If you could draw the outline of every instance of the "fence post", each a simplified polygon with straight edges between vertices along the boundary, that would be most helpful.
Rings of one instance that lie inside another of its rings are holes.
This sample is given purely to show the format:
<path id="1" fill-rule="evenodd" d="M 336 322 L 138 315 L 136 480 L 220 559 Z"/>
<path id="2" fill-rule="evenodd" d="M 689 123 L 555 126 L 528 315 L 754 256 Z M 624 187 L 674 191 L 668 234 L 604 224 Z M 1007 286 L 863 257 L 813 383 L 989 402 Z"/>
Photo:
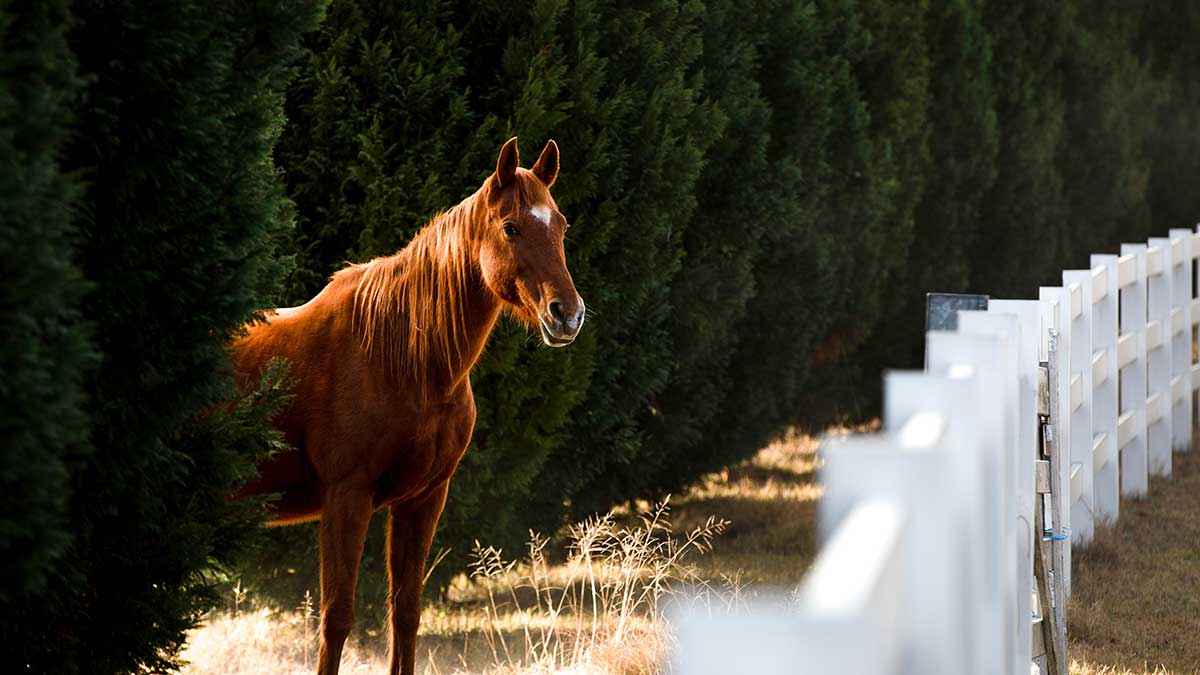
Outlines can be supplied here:
<path id="1" fill-rule="evenodd" d="M 1093 397 L 1092 405 L 1093 447 L 1093 485 L 1095 517 L 1102 522 L 1114 523 L 1119 515 L 1118 430 L 1118 384 L 1117 351 L 1118 329 L 1118 255 L 1092 255 L 1090 260 L 1092 268 L 1092 375 Z"/>
<path id="2" fill-rule="evenodd" d="M 1067 321 L 1073 326 L 1067 367 L 1062 369 L 1060 377 L 1065 377 L 1071 389 L 1071 407 L 1067 408 L 1071 417 L 1071 448 L 1070 453 L 1072 466 L 1071 519 L 1072 541 L 1076 544 L 1090 543 L 1094 533 L 1094 493 L 1093 488 L 1094 470 L 1093 451 L 1095 439 L 1092 430 L 1092 350 L 1091 346 L 1092 290 L 1092 274 L 1090 269 L 1063 271 L 1063 285 L 1068 289 Z"/>
<path id="3" fill-rule="evenodd" d="M 890 373 L 885 380 L 885 433 L 827 440 L 822 445 L 821 483 L 826 487 L 819 514 L 820 553 L 799 588 L 792 610 L 710 615 L 701 604 L 679 613 L 671 620 L 679 644 L 672 656 L 675 672 L 687 675 L 750 672 L 766 675 L 843 672 L 875 675 L 918 671 L 924 675 L 955 675 L 966 672 L 998 675 L 1001 671 L 1004 620 L 999 573 L 1001 502 L 994 482 L 1001 455 L 1000 438 L 1005 420 L 999 363 L 1004 353 L 1003 339 L 945 333 L 934 353 L 963 356 L 941 376 L 921 373 Z"/>
<path id="4" fill-rule="evenodd" d="M 1146 303 L 1147 295 L 1146 244 L 1124 244 L 1121 248 L 1122 255 L 1118 262 L 1120 294 L 1120 337 L 1118 341 L 1118 361 L 1120 388 L 1121 415 L 1118 421 L 1118 445 L 1120 457 L 1120 475 L 1122 496 L 1143 496 L 1148 494 L 1148 473 L 1146 403 L 1147 386 Z"/>
<path id="5" fill-rule="evenodd" d="M 1058 481 L 1056 492 L 1061 527 L 1068 529 L 1072 527 L 1071 516 L 1072 496 L 1077 490 L 1074 485 L 1082 468 L 1074 465 L 1070 458 L 1072 435 L 1071 395 L 1069 357 L 1071 351 L 1072 323 L 1068 318 L 1070 305 L 1068 288 L 1060 287 L 1041 287 L 1039 291 L 1043 328 L 1047 335 L 1054 334 L 1057 343 L 1056 354 L 1058 361 L 1058 392 L 1050 394 L 1058 396 L 1059 419 L 1054 420 L 1054 427 L 1057 434 L 1057 447 L 1062 456 L 1059 466 L 1060 474 L 1051 479 Z M 1062 542 L 1064 588 L 1069 597 L 1071 587 L 1071 540 Z"/>
<path id="6" fill-rule="evenodd" d="M 1172 253 L 1172 369 L 1171 404 L 1173 415 L 1173 450 L 1185 451 L 1191 448 L 1193 425 L 1193 415 L 1191 389 L 1192 341 L 1191 337 L 1192 317 L 1192 262 L 1195 254 L 1191 230 L 1184 228 L 1169 229 Z"/>
<path id="7" fill-rule="evenodd" d="M 1190 448 L 1192 431 L 1192 411 L 1188 394 L 1190 385 L 1191 347 L 1190 335 L 1192 283 L 1191 273 L 1192 247 L 1191 230 L 1180 228 L 1169 230 L 1171 254 L 1171 331 L 1172 353 L 1171 403 L 1173 439 L 1172 446 L 1174 451 L 1184 451 Z"/>
<path id="8" fill-rule="evenodd" d="M 1031 649 L 1031 627 L 1029 622 L 1012 621 L 1012 617 L 1031 616 L 1031 573 L 1023 578 L 1019 573 L 1023 549 L 1018 542 L 1029 535 L 1030 517 L 1021 522 L 1021 494 L 1022 475 L 1027 470 L 1030 476 L 1029 487 L 1032 498 L 1033 449 L 1027 453 L 1021 444 L 1026 436 L 1032 439 L 1032 429 L 1026 431 L 1021 428 L 1036 422 L 1036 416 L 1023 415 L 1025 398 L 1022 390 L 1033 377 L 1020 359 L 1023 354 L 1019 321 L 1017 315 L 990 311 L 991 302 L 988 311 L 960 311 L 958 315 L 958 332 L 963 335 L 993 336 L 1003 339 L 1001 359 L 997 364 L 1004 398 L 1004 436 L 1002 442 L 1002 486 L 1003 524 L 1001 553 L 1003 564 L 1001 569 L 1005 595 L 1005 615 L 1004 648 L 1008 659 L 1006 672 L 1013 673 L 1018 664 L 1025 668 Z M 1031 395 L 1028 399 L 1032 406 L 1034 399 Z M 1019 648 L 1024 639 L 1024 649 Z"/>
<path id="9" fill-rule="evenodd" d="M 1188 266 L 1195 283 L 1189 283 L 1189 290 L 1192 296 L 1191 303 L 1191 326 L 1189 326 L 1189 352 L 1195 354 L 1192 348 L 1200 334 L 1197 333 L 1200 322 L 1200 224 L 1197 224 L 1195 233 L 1191 235 L 1192 243 L 1192 264 Z M 1195 359 L 1191 365 L 1190 376 L 1190 396 L 1192 403 L 1193 419 L 1195 423 L 1196 407 L 1196 392 L 1200 387 L 1200 359 Z"/>
<path id="10" fill-rule="evenodd" d="M 1170 240 L 1163 238 L 1151 238 L 1146 252 L 1148 281 L 1147 302 L 1147 414 L 1149 470 L 1154 475 L 1170 475 L 1172 466 L 1172 421 L 1171 388 L 1172 368 L 1171 309 L 1173 276 L 1170 272 Z"/>
<path id="11" fill-rule="evenodd" d="M 1018 386 L 1015 414 L 1016 442 L 1009 460 L 1011 488 L 1015 497 L 1015 511 L 1009 515 L 1015 537 L 1016 617 L 1033 616 L 1033 550 L 1035 537 L 1041 537 L 1035 522 L 1035 461 L 1038 457 L 1039 438 L 1038 393 L 1040 382 L 1039 360 L 1045 338 L 1041 327 L 1040 302 L 1033 300 L 990 300 L 985 317 L 970 316 L 976 312 L 960 312 L 960 331 L 967 333 L 987 332 L 987 325 L 976 325 L 986 318 L 994 325 L 997 317 L 1013 317 L 1016 325 L 1009 327 L 1002 324 L 997 327 L 1010 329 L 1018 342 L 1014 353 Z M 1014 631 L 1013 663 L 1019 668 L 1025 661 L 1019 657 L 1032 653 L 1032 622 L 1018 620 L 1011 623 Z"/>
<path id="12" fill-rule="evenodd" d="M 1002 621 L 998 578 L 991 590 L 978 587 L 978 571 L 986 568 L 985 553 L 998 554 L 996 534 L 974 531 L 977 524 L 999 514 L 1000 504 L 987 501 L 985 484 L 988 479 L 987 464 L 999 461 L 999 438 L 987 433 L 989 418 L 1002 415 L 998 407 L 989 407 L 985 401 L 998 403 L 995 390 L 985 391 L 983 381 L 994 374 L 968 360 L 959 371 L 942 375 L 905 371 L 887 373 L 884 382 L 884 431 L 899 439 L 903 455 L 913 454 L 913 446 L 924 445 L 919 439 L 910 439 L 915 420 L 937 412 L 945 415 L 946 426 L 936 452 L 922 452 L 930 461 L 940 463 L 943 484 L 933 495 L 919 495 L 920 485 L 912 493 L 931 510 L 930 527 L 918 534 L 924 541 L 913 541 L 913 564 L 921 569 L 922 581 L 944 589 L 948 595 L 937 602 L 925 602 L 906 614 L 918 628 L 912 637 L 905 672 L 973 672 L 1001 672 L 996 657 L 1000 634 L 990 634 L 990 644 L 977 640 L 982 616 Z M 958 533 L 955 543 L 946 541 L 946 527 Z M 850 472 L 844 476 L 860 490 L 860 482 Z M 959 643 L 946 649 L 947 638 Z M 913 588 L 914 593 L 923 594 L 930 589 Z M 958 508 L 958 514 L 948 514 L 947 508 Z M 977 339 L 971 347 L 982 347 Z M 992 665 L 982 666 L 990 658 Z"/>
<path id="13" fill-rule="evenodd" d="M 1191 307 L 1191 324 L 1189 331 L 1190 345 L 1195 345 L 1199 336 L 1197 327 L 1200 323 L 1200 224 L 1197 224 L 1195 233 L 1191 235 L 1193 261 L 1190 266 L 1195 284 L 1189 284 L 1189 289 L 1192 294 Z M 1200 389 L 1200 359 L 1195 359 L 1192 364 L 1190 373 L 1191 385 L 1190 385 L 1194 422 L 1196 413 L 1196 391 Z M 1190 349 L 1190 353 L 1196 353 Z"/>
<path id="14" fill-rule="evenodd" d="M 976 445 L 972 451 L 979 454 L 975 459 L 962 458 L 971 476 L 967 488 L 974 491 L 974 511 L 965 534 L 971 602 L 972 632 L 971 641 L 972 667 L 962 671 L 976 673 L 1013 673 L 1007 641 L 1008 623 L 1012 620 L 1006 595 L 1010 590 L 1002 578 L 1013 557 L 1004 555 L 1005 547 L 1006 438 L 1008 431 L 1006 382 L 1011 382 L 999 368 L 1007 360 L 1008 348 L 1005 336 L 985 336 L 935 331 L 927 334 L 928 371 L 932 374 L 953 377 L 973 374 L 979 390 L 976 402 L 991 413 L 966 421 L 965 429 L 969 437 L 962 441 L 962 448 L 971 448 L 972 439 Z M 893 394 L 887 397 L 896 406 L 904 405 L 904 397 Z"/>

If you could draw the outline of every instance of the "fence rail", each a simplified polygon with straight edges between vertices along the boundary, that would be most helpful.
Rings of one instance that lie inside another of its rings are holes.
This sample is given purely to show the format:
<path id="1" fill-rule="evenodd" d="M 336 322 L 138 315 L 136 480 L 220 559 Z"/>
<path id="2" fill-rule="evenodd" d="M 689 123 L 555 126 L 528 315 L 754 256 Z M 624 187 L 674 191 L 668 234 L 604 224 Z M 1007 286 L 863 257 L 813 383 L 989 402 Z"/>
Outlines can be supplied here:
<path id="1" fill-rule="evenodd" d="M 1172 452 L 1190 450 L 1195 392 L 1200 385 L 1200 365 L 1194 361 L 1193 337 L 1200 314 L 1195 268 L 1200 251 L 1200 232 L 1173 228 L 1167 237 L 1122 246 L 1119 255 L 1092 255 L 1089 269 L 1063 271 L 1061 286 L 1039 288 L 1037 300 L 991 300 L 986 311 L 962 311 L 955 332 L 928 332 L 925 372 L 889 372 L 884 379 L 885 406 L 881 433 L 825 440 L 821 449 L 824 493 L 819 512 L 820 552 L 790 606 L 744 615 L 679 617 L 674 671 L 686 675 L 715 673 L 1008 674 L 1029 674 L 1034 646 L 1034 547 L 1045 537 L 1069 531 L 1069 540 L 1062 542 L 1062 591 L 1070 597 L 1070 548 L 1088 544 L 1098 525 L 1117 521 L 1121 496 L 1148 496 L 1149 475 L 1170 475 Z M 1058 374 L 1054 405 L 1058 473 L 1051 475 L 1061 520 L 1059 533 L 1037 518 L 1036 462 L 1039 456 L 1041 364 L 1051 359 Z"/>

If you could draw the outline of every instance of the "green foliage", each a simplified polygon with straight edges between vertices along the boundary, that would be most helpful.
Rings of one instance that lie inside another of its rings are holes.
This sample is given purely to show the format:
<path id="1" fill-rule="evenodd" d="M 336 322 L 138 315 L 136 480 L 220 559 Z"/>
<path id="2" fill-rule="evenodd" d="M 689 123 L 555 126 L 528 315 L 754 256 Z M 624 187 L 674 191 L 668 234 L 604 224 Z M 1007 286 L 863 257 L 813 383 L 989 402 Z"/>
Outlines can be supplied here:
<path id="1" fill-rule="evenodd" d="M 1147 4 L 1136 43 L 1138 54 L 1166 90 L 1154 117 L 1146 149 L 1150 170 L 1147 199 L 1154 229 L 1191 226 L 1200 219 L 1200 189 L 1200 136 L 1197 132 L 1197 112 L 1200 108 L 1200 44 L 1193 38 L 1200 29 L 1200 4 L 1186 0 L 1171 0 Z"/>
<path id="2" fill-rule="evenodd" d="M 1114 245 L 1121 241 L 1138 241 L 1165 233 L 1167 227 L 1189 225 L 1192 221 L 1159 224 L 1159 233 L 1152 227 L 1148 192 L 1151 164 L 1145 149 L 1157 126 L 1158 109 L 1166 97 L 1163 83 L 1152 77 L 1149 65 L 1141 60 L 1133 49 L 1144 10 L 1092 0 L 1077 0 L 1070 41 L 1062 62 L 1063 75 L 1065 140 L 1059 158 L 1069 204 L 1064 251 L 1058 262 L 1061 267 L 1090 267 L 1088 256 L 1100 245 Z"/>
<path id="3" fill-rule="evenodd" d="M 1066 188 L 1057 159 L 1064 140 L 1064 102 L 1061 71 L 1056 67 L 1069 43 L 1069 3 L 1013 2 L 990 1 L 983 3 L 984 23 L 994 46 L 991 73 L 996 100 L 997 129 L 1000 141 L 996 162 L 996 178 L 985 197 L 977 234 L 970 252 L 970 289 L 997 297 L 1036 297 L 1036 286 L 1062 283 L 1057 271 L 1064 269 L 1063 253 L 1067 234 L 1063 223 L 1070 211 Z"/>
<path id="4" fill-rule="evenodd" d="M 814 7 L 765 1 L 748 13 L 738 2 L 709 9 L 706 26 L 706 91 L 730 116 L 729 128 L 711 152 L 704 176 L 701 208 L 688 232 L 692 246 L 677 288 L 676 370 L 654 413 L 645 423 L 655 434 L 624 480 L 624 488 L 667 490 L 756 446 L 790 418 L 807 379 L 812 348 L 828 327 L 835 274 L 835 232 L 823 224 L 823 202 L 835 177 L 828 146 L 834 134 L 866 121 L 863 117 L 838 118 L 831 105 L 838 96 L 852 96 L 850 68 L 838 49 L 848 35 L 831 29 Z M 770 381 L 773 391 L 759 386 Z"/>
<path id="5" fill-rule="evenodd" d="M 559 405 L 560 435 L 539 467 L 526 463 L 537 429 L 527 436 L 512 434 L 523 427 L 528 404 L 504 408 L 477 440 L 492 466 L 505 470 L 479 485 L 486 513 L 511 513 L 501 527 L 514 544 L 531 524 L 544 531 L 556 527 L 564 514 L 601 508 L 629 494 L 630 484 L 612 486 L 613 479 L 639 467 L 648 448 L 639 418 L 654 406 L 654 397 L 668 383 L 675 353 L 670 334 L 678 312 L 671 291 L 683 268 L 684 242 L 697 211 L 698 186 L 705 155 L 726 120 L 702 92 L 703 6 L 699 3 L 645 2 L 611 6 L 565 6 L 556 26 L 544 29 L 548 50 L 529 53 L 530 63 L 509 71 L 541 74 L 541 63 L 566 64 L 568 76 L 549 99 L 514 109 L 513 128 L 525 128 L 525 118 L 538 109 L 570 109 L 551 130 L 565 153 L 579 153 L 578 171 L 563 174 L 555 199 L 573 223 L 568 249 L 570 268 L 594 318 L 568 360 L 542 348 L 532 353 L 545 357 L 544 365 L 517 360 L 506 363 L 503 376 L 490 357 L 476 380 L 481 393 L 510 391 L 513 382 L 527 382 L 536 372 L 552 372 L 554 380 L 535 384 L 535 398 Z M 462 540 L 478 531 L 478 516 L 463 520 Z M 496 484 L 517 483 L 512 495 L 496 494 Z M 533 77 L 523 87 L 527 93 L 544 90 Z M 529 354 L 523 334 L 512 346 Z M 535 115 L 533 125 L 550 121 Z M 533 415 L 547 417 L 536 406 Z"/>
<path id="6" fill-rule="evenodd" d="M 432 2 L 423 7 L 367 2 L 334 2 L 320 30 L 307 38 L 308 56 L 287 96 L 287 125 L 278 153 L 290 193 L 298 206 L 295 231 L 297 265 L 286 292 L 290 302 L 306 302 L 346 260 L 368 258 L 399 249 L 433 213 L 453 205 L 472 190 L 496 162 L 489 132 L 497 124 L 470 110 L 471 86 L 464 78 L 468 53 L 460 31 L 443 23 L 445 9 Z"/>
<path id="7" fill-rule="evenodd" d="M 704 72 L 703 93 L 724 121 L 722 133 L 709 149 L 696 189 L 698 206 L 682 235 L 683 263 L 670 288 L 670 331 L 665 337 L 670 347 L 671 370 L 665 387 L 638 411 L 639 423 L 649 434 L 633 458 L 596 477 L 582 492 L 585 498 L 577 507 L 595 509 L 643 490 L 674 484 L 683 462 L 704 463 L 694 452 L 704 440 L 733 383 L 731 368 L 740 325 L 747 320 L 747 306 L 755 291 L 754 262 L 772 224 L 782 224 L 779 200 L 753 198 L 774 181 L 798 183 L 798 171 L 785 171 L 778 179 L 771 173 L 772 110 L 759 76 L 765 67 L 764 53 L 772 17 L 790 11 L 786 3 L 762 2 L 749 7 L 743 3 L 707 1 L 703 25 L 703 50 L 699 65 Z"/>
<path id="8" fill-rule="evenodd" d="M 271 149 L 282 125 L 282 92 L 298 50 L 298 35 L 316 24 L 320 3 L 242 2 L 157 2 L 128 0 L 76 6 L 67 42 L 87 83 L 71 143 L 62 150 L 61 166 L 84 179 L 74 260 L 91 286 L 80 307 L 91 327 L 100 362 L 82 378 L 88 401 L 91 452 L 69 467 L 71 542 L 55 564 L 46 568 L 48 584 L 3 616 L 4 659 L 29 672 L 162 672 L 172 668 L 186 631 L 213 602 L 214 582 L 256 529 L 262 505 L 228 500 L 232 487 L 251 476 L 255 461 L 281 442 L 268 423 L 283 398 L 281 365 L 265 374 L 261 390 L 238 395 L 227 369 L 227 338 L 274 294 L 283 268 L 274 246 L 286 237 L 291 210 L 275 172 Z M 62 225 L 49 220 L 51 246 L 61 240 Z M 69 304 L 58 314 L 43 314 L 59 323 L 73 317 Z M 77 422 L 68 406 L 79 396 L 64 399 L 64 422 Z M 61 219 L 65 209 L 57 205 L 41 215 Z M 70 281 L 70 275 L 50 263 L 51 273 Z M 62 382 L 67 388 L 78 378 L 68 369 Z M 40 157 L 44 181 L 56 179 Z M 67 354 L 66 367 L 77 367 L 78 355 Z M 43 124 L 62 118 L 53 108 Z M 50 285 L 47 292 L 73 296 Z M 64 94 L 52 90 L 49 105 Z"/>
<path id="9" fill-rule="evenodd" d="M 913 213 L 923 193 L 929 156 L 926 116 L 929 85 L 929 51 L 924 39 L 926 3 L 848 2 L 830 0 L 825 10 L 832 25 L 844 26 L 844 47 L 835 52 L 844 57 L 852 78 L 846 90 L 833 101 L 835 125 L 829 156 L 833 172 L 822 222 L 834 229 L 835 263 L 828 319 L 831 325 L 808 356 L 813 366 L 811 380 L 783 422 L 799 423 L 796 410 L 804 410 L 804 423 L 820 425 L 846 414 L 861 415 L 865 409 L 859 395 L 864 389 L 869 396 L 879 389 L 862 387 L 861 372 L 848 357 L 870 336 L 887 307 L 895 308 L 889 290 L 904 267 L 913 236 Z M 872 371 L 865 380 L 878 380 Z"/>
<path id="10" fill-rule="evenodd" d="M 926 18 L 926 40 L 929 47 L 929 94 L 926 98 L 930 160 L 925 171 L 925 189 L 915 210 L 913 238 L 905 265 L 900 266 L 886 295 L 884 311 L 875 336 L 857 357 L 866 376 L 861 386 L 868 397 L 880 388 L 869 386 L 884 368 L 921 367 L 923 360 L 925 296 L 929 291 L 969 292 L 972 246 L 979 232 L 985 196 L 995 180 L 998 143 L 995 96 L 990 72 L 993 46 L 985 28 L 981 4 L 970 0 L 931 3 Z"/>
<path id="11" fill-rule="evenodd" d="M 48 568 L 70 539 L 66 511 L 69 467 L 82 459 L 87 433 L 82 380 L 92 354 L 78 305 L 86 286 L 71 261 L 72 208 L 79 191 L 77 180 L 59 169 L 58 158 L 67 139 L 71 105 L 79 89 L 74 59 L 66 45 L 66 2 L 44 2 L 17 8 L 0 6 L 0 269 L 5 270 L 0 292 L 0 452 L 0 617 L 9 613 L 9 604 L 43 590 Z"/>

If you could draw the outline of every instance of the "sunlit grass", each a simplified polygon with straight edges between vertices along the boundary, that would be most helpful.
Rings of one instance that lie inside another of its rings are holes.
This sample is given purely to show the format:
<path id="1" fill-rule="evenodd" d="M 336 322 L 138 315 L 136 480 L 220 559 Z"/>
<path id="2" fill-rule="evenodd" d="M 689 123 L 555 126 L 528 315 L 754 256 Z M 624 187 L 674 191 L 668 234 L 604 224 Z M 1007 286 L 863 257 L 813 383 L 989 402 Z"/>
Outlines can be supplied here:
<path id="1" fill-rule="evenodd" d="M 470 577 L 458 579 L 453 590 L 454 601 L 428 607 L 422 615 L 421 666 L 428 673 L 591 673 L 654 674 L 670 645 L 670 631 L 664 615 L 676 603 L 704 603 L 721 610 L 739 601 L 737 582 L 725 579 L 715 585 L 699 574 L 691 559 L 706 555 L 727 523 L 712 517 L 680 533 L 672 529 L 667 501 L 639 516 L 635 524 L 627 524 L 611 515 L 590 519 L 569 529 L 566 559 L 554 565 L 547 558 L 548 539 L 533 534 L 521 560 L 508 559 L 496 548 L 476 546 Z M 191 662 L 185 673 L 226 673 L 244 675 L 272 672 L 305 672 L 311 668 L 317 640 L 311 599 L 295 612 L 243 611 L 238 606 L 210 617 L 207 625 L 193 633 L 183 657 Z M 351 641 L 343 658 L 344 672 L 384 669 L 386 645 L 376 644 L 373 650 Z"/>
<path id="2" fill-rule="evenodd" d="M 317 621 L 314 615 L 301 609 L 279 613 L 265 607 L 253 610 L 223 611 L 211 617 L 203 627 L 191 633 L 188 644 L 182 655 L 189 662 L 182 673 L 245 675 L 311 675 L 315 670 Z M 351 641 L 343 656 L 342 673 L 386 671 L 386 664 L 381 656 Z"/>
<path id="3" fill-rule="evenodd" d="M 1172 675 L 1172 672 L 1161 667 L 1154 669 L 1130 669 L 1104 665 L 1100 665 L 1088 662 L 1071 659 L 1069 670 L 1071 675 Z"/>

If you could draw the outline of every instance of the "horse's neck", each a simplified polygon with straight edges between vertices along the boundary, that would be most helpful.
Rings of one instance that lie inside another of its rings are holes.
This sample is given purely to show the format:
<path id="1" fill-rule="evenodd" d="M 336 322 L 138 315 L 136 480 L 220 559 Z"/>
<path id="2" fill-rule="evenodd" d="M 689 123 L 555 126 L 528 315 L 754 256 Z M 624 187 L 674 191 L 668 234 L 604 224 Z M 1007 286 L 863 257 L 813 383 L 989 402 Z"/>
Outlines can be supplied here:
<path id="1" fill-rule="evenodd" d="M 467 279 L 468 288 L 464 288 L 460 296 L 463 300 L 463 320 L 462 328 L 454 337 L 457 347 L 452 353 L 456 355 L 455 361 L 444 371 L 450 373 L 449 389 L 453 390 L 469 377 L 471 371 L 481 355 L 498 318 L 500 310 L 499 300 L 485 287 L 477 264 L 473 264 Z"/>
<path id="2" fill-rule="evenodd" d="M 473 246 L 465 243 L 459 255 L 466 256 L 464 269 L 455 266 L 454 261 L 433 254 L 441 248 L 437 246 L 414 247 L 408 256 L 400 256 L 399 264 L 429 266 L 432 259 L 433 278 L 423 280 L 429 286 L 417 301 L 439 303 L 458 302 L 457 312 L 461 319 L 448 337 L 451 341 L 448 356 L 436 349 L 427 363 L 419 364 L 418 375 L 425 380 L 420 385 L 434 390 L 443 389 L 447 394 L 459 387 L 468 377 L 484 348 L 500 312 L 499 301 L 485 286 Z M 432 228 L 458 228 L 442 231 L 440 236 L 460 237 L 463 242 L 470 241 L 469 223 L 460 222 L 456 225 L 435 222 L 417 238 L 439 236 Z M 468 199 L 454 208 L 460 218 L 480 217 L 472 207 L 472 200 Z M 447 288 L 442 284 L 449 284 L 452 289 L 445 297 L 438 297 L 436 289 Z M 401 320 L 413 321 L 415 308 L 405 306 L 410 315 Z M 416 260 L 419 255 L 432 256 L 426 260 Z M 452 218 L 453 211 L 442 218 Z"/>

